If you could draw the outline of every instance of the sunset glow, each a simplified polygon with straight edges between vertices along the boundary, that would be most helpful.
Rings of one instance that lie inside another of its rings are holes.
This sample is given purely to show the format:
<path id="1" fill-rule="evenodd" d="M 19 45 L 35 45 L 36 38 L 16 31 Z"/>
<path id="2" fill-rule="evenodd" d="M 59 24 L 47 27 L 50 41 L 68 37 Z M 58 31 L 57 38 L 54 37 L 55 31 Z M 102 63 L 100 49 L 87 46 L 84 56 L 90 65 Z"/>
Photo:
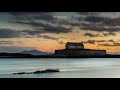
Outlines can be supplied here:
<path id="1" fill-rule="evenodd" d="M 106 50 L 108 52 L 120 52 L 120 12 L 1 12 L 0 15 L 0 52 L 19 52 L 23 50 L 29 50 L 36 49 L 42 51 L 49 52 L 53 52 L 57 49 L 62 49 L 65 47 L 65 43 L 70 42 L 82 42 L 85 46 L 85 48 L 94 49 Z"/>

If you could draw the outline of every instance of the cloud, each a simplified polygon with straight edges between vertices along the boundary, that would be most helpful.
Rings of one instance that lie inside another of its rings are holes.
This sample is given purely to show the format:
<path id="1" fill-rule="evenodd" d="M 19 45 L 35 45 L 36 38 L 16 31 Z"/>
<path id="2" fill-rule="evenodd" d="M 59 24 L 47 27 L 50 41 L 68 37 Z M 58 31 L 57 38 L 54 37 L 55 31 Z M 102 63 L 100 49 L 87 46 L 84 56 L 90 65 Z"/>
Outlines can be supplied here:
<path id="1" fill-rule="evenodd" d="M 82 42 L 83 43 L 95 44 L 95 40 L 90 40 Z"/>
<path id="2" fill-rule="evenodd" d="M 63 39 L 67 39 L 62 37 L 57 37 L 46 35 L 42 35 L 40 30 L 21 30 L 17 31 L 19 30 L 9 29 L 0 29 L 0 38 L 35 38 L 33 37 L 38 38 L 42 38 L 54 40 Z M 14 42 L 12 41 L 0 41 L 0 44 L 13 44 Z M 15 43 L 19 43 L 19 44 L 22 42 L 17 42 Z M 59 34 L 59 31 L 58 32 Z"/>
<path id="3" fill-rule="evenodd" d="M 86 22 L 93 23 L 98 23 L 102 25 L 109 26 L 119 26 L 120 24 L 120 17 L 114 18 L 109 17 L 97 16 L 88 16 L 84 18 L 85 23 Z"/>
<path id="4" fill-rule="evenodd" d="M 102 32 L 116 32 L 120 31 L 120 27 L 117 26 L 120 26 L 120 17 L 116 17 L 112 18 L 114 17 L 109 17 L 100 15 L 100 13 L 96 15 L 89 15 L 85 17 L 83 17 L 79 16 L 79 17 L 75 19 L 79 21 L 80 25 L 80 27 L 79 25 L 80 29 L 93 31 Z M 85 13 L 88 14 L 90 13 Z"/>
<path id="5" fill-rule="evenodd" d="M 21 37 L 22 35 L 23 34 L 19 31 L 11 29 L 6 29 L 2 28 L 4 29 L 0 29 L 0 38 L 10 38 Z"/>
<path id="6" fill-rule="evenodd" d="M 116 36 L 116 33 L 110 32 L 108 33 L 103 33 L 103 36 Z"/>
<path id="7" fill-rule="evenodd" d="M 115 41 L 111 39 L 107 41 L 110 42 L 114 42 L 115 44 Z"/>
<path id="8" fill-rule="evenodd" d="M 106 20 L 102 21 L 102 24 L 108 26 L 119 26 L 120 24 L 120 17 L 116 18 L 106 18 Z"/>
<path id="9" fill-rule="evenodd" d="M 88 22 L 99 23 L 97 22 L 102 22 L 106 19 L 109 19 L 107 17 L 95 16 L 89 16 L 85 18 L 84 21 Z"/>
<path id="10" fill-rule="evenodd" d="M 82 15 L 89 16 L 98 15 L 103 12 L 77 12 L 77 14 Z"/>
<path id="11" fill-rule="evenodd" d="M 109 44 L 107 43 L 103 44 L 99 44 L 99 45 L 104 46 L 120 46 L 120 43 L 116 43 L 114 42 L 113 44 Z"/>
<path id="12" fill-rule="evenodd" d="M 109 35 L 114 36 L 116 35 L 112 33 L 115 32 L 119 32 L 120 31 L 120 27 L 117 26 L 120 26 L 120 17 L 116 17 L 112 18 L 114 17 L 109 17 L 100 15 L 101 13 L 96 14 L 92 15 L 89 15 L 92 13 L 87 12 L 86 14 L 87 16 L 86 17 L 82 17 L 84 19 L 78 19 L 81 18 L 81 16 L 77 18 L 76 18 L 80 23 L 80 29 L 93 31 L 102 32 L 109 32 L 108 36 Z M 104 35 L 105 37 L 105 34 Z"/>
<path id="13" fill-rule="evenodd" d="M 66 20 L 60 19 L 58 19 L 52 22 L 53 24 L 64 25 L 68 25 L 73 27 L 76 26 L 80 26 L 80 23 L 78 22 L 74 22 Z M 71 16 L 71 18 L 72 18 L 72 17 Z"/>
<path id="14" fill-rule="evenodd" d="M 20 20 L 31 19 L 29 18 L 34 19 L 47 20 L 52 20 L 56 18 L 53 17 L 53 13 L 55 12 L 10 12 L 8 13 L 14 16 L 16 20 Z"/>
<path id="15" fill-rule="evenodd" d="M 58 38 L 61 39 L 66 39 L 68 38 L 60 37 Z"/>
<path id="16" fill-rule="evenodd" d="M 1 40 L 0 43 L 0 45 L 9 45 L 18 44 L 16 45 L 20 44 L 18 45 L 23 45 L 23 42 L 21 41 L 14 41 L 6 40 L 8 41 L 4 40 Z"/>
<path id="17" fill-rule="evenodd" d="M 82 23 L 80 27 L 80 29 L 93 31 L 102 32 L 113 32 L 111 33 L 116 32 L 120 31 L 120 28 L 118 27 L 108 27 L 96 24 L 91 23 L 87 24 L 88 23 Z"/>
<path id="18" fill-rule="evenodd" d="M 33 25 L 37 27 L 37 29 L 33 30 L 24 30 L 23 32 L 27 33 L 31 35 L 39 34 L 48 33 L 53 33 L 57 34 L 64 33 L 72 32 L 72 28 L 65 27 L 61 26 L 53 26 L 48 24 L 36 23 L 31 23 L 31 25 Z"/>
<path id="19" fill-rule="evenodd" d="M 10 14 L 16 16 L 26 16 L 24 15 L 35 16 L 46 15 L 50 15 L 56 12 L 7 12 Z"/>
<path id="20" fill-rule="evenodd" d="M 111 39 L 109 40 L 92 40 L 82 41 L 82 43 L 95 44 L 97 42 L 114 42 L 115 44 L 115 41 Z"/>
<path id="21" fill-rule="evenodd" d="M 0 29 L 0 38 L 23 38 L 28 37 L 29 34 L 29 36 L 34 34 L 35 35 L 39 32 L 28 30 L 17 30 L 6 28 L 2 28 L 4 29 Z M 32 34 L 29 33 L 30 31 L 31 33 Z"/>
<path id="22" fill-rule="evenodd" d="M 66 44 L 60 39 L 65 39 L 67 38 L 59 37 L 54 37 L 46 35 L 41 35 L 40 37 L 47 39 L 54 40 L 58 42 L 60 44 Z"/>
<path id="23" fill-rule="evenodd" d="M 54 15 L 48 12 L 48 13 L 39 12 L 41 13 L 26 13 L 20 12 L 22 13 L 11 13 L 13 14 L 9 13 L 14 16 L 15 16 L 15 20 L 14 17 L 12 21 L 9 22 L 25 25 L 28 25 L 32 26 L 34 30 L 32 31 L 26 31 L 26 33 L 32 34 L 30 33 L 36 34 L 36 32 L 39 33 L 57 33 L 55 34 L 63 33 L 67 33 L 72 31 L 72 28 L 70 27 L 68 27 L 62 26 L 66 23 L 68 25 L 75 25 L 78 23 L 67 22 L 63 21 L 60 19 L 55 18 L 52 16 Z M 58 25 L 57 25 L 55 24 L 60 24 Z M 59 25 L 61 24 L 63 25 Z M 42 20 L 44 21 L 41 21 Z"/>
<path id="24" fill-rule="evenodd" d="M 98 34 L 86 33 L 85 32 L 84 36 L 95 37 L 100 37 L 102 36 Z"/>
<path id="25" fill-rule="evenodd" d="M 54 18 L 54 12 L 9 12 L 9 14 L 13 16 L 12 20 L 9 22 L 15 22 L 13 23 L 18 22 L 22 22 L 29 21 L 27 22 L 41 21 L 41 20 L 44 21 L 50 22 L 56 20 L 56 18 Z"/>
<path id="26" fill-rule="evenodd" d="M 72 28 L 69 28 L 58 26 L 53 27 L 55 26 L 49 26 L 49 25 L 45 27 L 44 26 L 44 31 L 48 33 L 54 33 L 58 34 L 61 33 L 65 33 L 72 32 Z"/>
<path id="27" fill-rule="evenodd" d="M 0 41 L 0 44 L 13 44 L 13 42 L 11 41 Z"/>
<path id="28" fill-rule="evenodd" d="M 116 33 L 110 32 L 106 33 L 102 33 L 103 35 L 98 34 L 86 33 L 85 32 L 84 36 L 93 37 L 99 37 L 112 36 L 116 36 Z"/>
<path id="29" fill-rule="evenodd" d="M 29 34 L 33 33 L 31 34 L 35 33 L 33 34 L 40 33 L 54 33 L 58 34 L 61 33 L 65 33 L 72 32 L 72 28 L 65 27 L 61 26 L 54 26 L 49 24 L 45 24 L 38 22 L 40 23 L 34 23 L 36 22 L 32 23 L 27 23 L 30 25 L 34 27 L 36 27 L 38 28 L 32 31 L 25 31 L 29 33 Z"/>
<path id="30" fill-rule="evenodd" d="M 58 43 L 61 44 L 67 44 L 61 40 L 57 40 Z"/>
<path id="31" fill-rule="evenodd" d="M 58 38 L 46 35 L 41 35 L 39 36 L 46 39 L 56 40 L 60 39 Z"/>
<path id="32" fill-rule="evenodd" d="M 105 12 L 76 12 L 78 15 L 78 17 L 75 17 L 73 21 L 73 19 L 74 18 L 70 17 L 70 20 L 61 19 L 57 18 L 54 18 L 55 13 L 53 12 L 12 12 L 12 13 L 10 12 L 11 16 L 12 14 L 14 18 L 15 16 L 15 20 L 13 17 L 12 23 L 16 23 L 24 25 L 28 25 L 32 26 L 34 30 L 29 32 L 27 32 L 31 34 L 31 32 L 36 33 L 36 32 L 45 33 L 53 33 L 57 34 L 62 33 L 67 33 L 72 31 L 73 29 L 71 28 L 77 27 L 75 26 L 80 27 L 80 31 L 81 29 L 83 30 L 87 30 L 101 32 L 111 32 L 111 33 L 120 31 L 120 28 L 116 26 L 120 26 L 120 18 L 118 17 L 116 18 L 108 17 L 101 14 L 105 14 Z M 81 15 L 85 16 L 86 17 L 82 17 Z M 108 13 L 112 13 L 114 12 L 110 12 Z M 111 34 L 111 35 L 115 36 L 112 34 Z M 69 27 L 66 26 L 68 25 Z M 104 33 L 103 35 L 105 35 Z"/>
<path id="33" fill-rule="evenodd" d="M 57 19 L 53 17 L 53 15 L 46 14 L 48 15 L 46 15 L 42 14 L 44 15 L 35 16 L 34 19 L 46 20 L 50 21 L 55 20 Z"/>

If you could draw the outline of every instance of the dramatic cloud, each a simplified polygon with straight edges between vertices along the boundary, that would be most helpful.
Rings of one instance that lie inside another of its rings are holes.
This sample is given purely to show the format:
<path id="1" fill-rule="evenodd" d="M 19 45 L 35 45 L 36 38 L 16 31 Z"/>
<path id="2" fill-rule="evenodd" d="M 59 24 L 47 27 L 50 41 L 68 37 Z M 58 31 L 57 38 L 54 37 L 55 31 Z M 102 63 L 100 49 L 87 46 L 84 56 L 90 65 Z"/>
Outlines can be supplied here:
<path id="1" fill-rule="evenodd" d="M 51 36 L 45 35 L 41 35 L 40 31 L 38 30 L 30 31 L 32 30 L 19 30 L 19 31 L 12 29 L 0 29 L 0 38 L 32 38 L 36 37 L 37 38 L 45 38 L 46 39 L 57 40 L 61 38 L 62 39 L 67 39 L 62 37 L 56 37 L 58 38 Z M 0 41 L 0 44 L 13 44 L 13 42 L 11 41 Z M 58 31 L 58 33 L 59 33 L 59 32 Z"/>
<path id="2" fill-rule="evenodd" d="M 60 39 L 55 37 L 45 35 L 41 35 L 39 36 L 46 39 L 56 40 Z"/>
<path id="3" fill-rule="evenodd" d="M 50 21 L 53 20 L 57 20 L 52 16 L 54 15 L 46 14 L 47 15 L 42 14 L 44 15 L 35 16 L 34 19 L 46 20 Z"/>
<path id="4" fill-rule="evenodd" d="M 116 33 L 110 32 L 108 33 L 103 33 L 104 36 L 116 36 Z"/>
<path id="5" fill-rule="evenodd" d="M 115 41 L 111 39 L 112 40 L 108 40 L 108 42 L 114 42 L 115 44 Z"/>
<path id="6" fill-rule="evenodd" d="M 8 41 L 5 40 L 1 40 L 0 43 L 0 45 L 11 45 L 16 44 L 23 45 L 23 42 L 19 41 L 14 41 L 6 40 Z"/>
<path id="7" fill-rule="evenodd" d="M 110 26 L 120 26 L 120 18 L 119 17 L 117 18 L 104 18 L 106 19 L 102 21 L 103 25 Z"/>
<path id="8" fill-rule="evenodd" d="M 95 37 L 101 37 L 99 34 L 95 34 L 89 33 L 85 33 L 84 36 Z"/>
<path id="9" fill-rule="evenodd" d="M 44 30 L 49 33 L 54 33 L 58 34 L 61 33 L 65 33 L 72 32 L 72 28 L 68 28 L 59 26 L 54 27 L 52 26 L 48 26 L 44 27 Z"/>
<path id="10" fill-rule="evenodd" d="M 88 12 L 84 13 L 87 15 L 85 17 L 81 17 L 81 16 L 77 18 L 75 18 L 79 21 L 80 25 L 80 27 L 79 25 L 80 29 L 93 31 L 102 32 L 116 32 L 120 31 L 120 27 L 117 26 L 120 26 L 120 17 L 113 17 L 115 18 L 111 17 L 104 16 L 98 15 L 101 13 L 99 13 L 96 15 L 97 14 L 91 15 L 92 14 Z"/>
<path id="11" fill-rule="evenodd" d="M 80 36 L 85 38 L 84 39 L 83 43 L 88 44 L 90 48 L 92 44 L 95 44 L 95 46 L 119 46 L 119 41 L 117 41 L 119 37 L 120 31 L 120 12 L 116 12 L 118 13 L 116 14 L 113 12 L 67 12 L 6 12 L 0 14 L 0 46 L 4 46 L 9 47 L 8 50 L 12 50 L 9 46 L 34 46 L 37 48 L 43 48 L 38 46 L 40 45 L 35 46 L 37 45 L 35 44 L 37 43 L 41 44 L 40 46 L 44 45 L 43 44 L 46 45 L 45 41 L 49 43 L 52 40 L 54 40 L 53 43 L 61 44 L 63 46 L 62 44 L 65 44 L 67 41 L 68 40 L 79 42 L 79 35 L 82 35 Z M 17 41 L 17 38 L 21 38 L 19 40 L 23 41 L 22 42 L 22 43 L 17 42 Z M 25 42 L 25 40 L 29 40 L 27 39 L 23 40 L 25 38 L 30 38 L 30 41 Z M 8 49 L 1 48 L 2 52 L 3 51 Z M 37 42 L 35 43 L 31 44 L 31 42 L 32 41 Z M 49 48 L 44 49 L 49 51 L 50 48 Z M 53 49 L 54 48 L 58 48 L 54 46 L 53 44 Z M 111 51 L 114 50 L 115 52 L 115 49 L 110 49 Z M 74 35 L 75 36 L 70 36 L 70 35 Z M 35 41 L 38 40 L 39 40 L 39 42 Z M 40 42 L 44 41 L 43 43 Z M 14 48 L 12 49 L 15 50 Z"/>
<path id="12" fill-rule="evenodd" d="M 119 26 L 120 24 L 120 18 L 119 17 L 117 18 L 106 17 L 100 16 L 89 16 L 85 18 L 84 19 L 85 22 L 94 23 L 98 23 L 102 25 L 111 26 Z"/>
<path id="13" fill-rule="evenodd" d="M 88 16 L 98 15 L 103 12 L 77 12 L 77 14 Z"/>
<path id="14" fill-rule="evenodd" d="M 0 41 L 0 44 L 13 44 L 13 42 L 11 41 Z"/>
<path id="15" fill-rule="evenodd" d="M 58 19 L 50 23 L 61 25 L 68 25 L 72 27 L 76 26 L 80 26 L 80 23 L 78 22 L 74 22 L 66 20 L 60 19 Z"/>
<path id="16" fill-rule="evenodd" d="M 108 27 L 96 24 L 91 24 L 93 23 L 88 24 L 86 23 L 82 23 L 80 27 L 81 29 L 86 30 L 94 31 L 101 32 L 119 32 L 120 30 L 120 28 L 118 27 Z"/>
<path id="17" fill-rule="evenodd" d="M 108 18 L 103 17 L 93 16 L 89 16 L 85 18 L 84 21 L 89 22 L 97 23 L 100 22 L 104 21 L 104 20 Z"/>
<path id="18" fill-rule="evenodd" d="M 35 13 L 29 12 L 10 12 L 9 14 L 13 15 L 13 17 L 14 15 L 16 20 L 20 20 L 31 19 L 29 18 L 34 19 L 47 20 L 54 20 L 55 19 L 52 14 L 55 12 L 33 12 Z"/>
<path id="19" fill-rule="evenodd" d="M 64 24 L 62 20 L 58 20 L 58 18 L 54 18 L 52 14 L 50 13 L 45 13 L 41 12 L 39 13 L 12 13 L 11 15 L 15 16 L 15 19 L 9 22 L 16 23 L 25 25 L 29 25 L 33 27 L 35 29 L 32 31 L 25 31 L 28 32 L 30 35 L 31 33 L 35 34 L 40 32 L 41 33 L 57 33 L 55 34 L 62 33 L 66 33 L 71 32 L 72 28 L 70 27 L 68 27 L 62 26 L 66 24 L 65 23 L 68 25 L 76 25 L 76 23 L 69 22 L 65 21 L 67 22 L 64 21 Z M 60 24 L 58 25 L 55 24 Z M 61 23 L 62 25 L 60 25 Z M 44 21 L 41 21 L 42 20 Z"/>
<path id="20" fill-rule="evenodd" d="M 7 29 L 2 28 L 4 29 L 0 29 L 0 38 L 20 38 L 27 37 L 27 35 L 31 35 L 35 34 L 35 36 L 37 32 L 38 34 L 38 32 L 27 30 L 17 30 L 6 28 Z M 32 32 L 34 34 L 27 33 L 30 32 Z M 28 31 L 29 32 L 27 32 L 27 31 Z"/>
<path id="21" fill-rule="evenodd" d="M 81 43 L 84 43 L 95 44 L 95 40 L 89 40 L 87 41 Z"/>
<path id="22" fill-rule="evenodd" d="M 27 12 L 13 12 L 9 14 L 13 15 L 15 18 L 16 19 L 10 22 L 12 22 L 22 24 L 27 24 L 35 28 L 37 28 L 42 27 L 44 32 L 54 33 L 58 34 L 56 33 L 66 33 L 71 31 L 71 28 L 67 28 L 62 26 L 64 25 L 68 25 L 72 27 L 72 28 L 76 26 L 80 27 L 80 29 L 87 30 L 95 31 L 100 32 L 104 32 L 102 31 L 109 32 L 116 32 L 120 31 L 120 28 L 116 26 L 120 26 L 120 19 L 119 17 L 115 18 L 105 16 L 101 15 L 105 13 L 103 12 L 77 12 L 78 16 L 79 14 L 80 16 L 79 17 L 75 17 L 77 21 L 76 23 L 73 19 L 71 22 L 71 20 L 67 20 L 56 18 L 54 18 L 55 13 L 53 12 L 33 12 L 35 13 Z M 47 23 L 40 22 L 36 22 L 36 21 L 40 21 L 42 20 Z M 86 17 L 82 17 L 81 15 L 85 15 L 84 16 Z M 111 13 L 113 14 L 113 12 L 108 12 Z M 72 19 L 72 17 L 70 18 Z"/>
<path id="23" fill-rule="evenodd" d="M 37 26 L 38 25 L 37 29 L 30 31 L 31 30 L 26 30 L 23 32 L 29 33 L 31 35 L 36 34 L 49 33 L 57 33 L 55 34 L 65 33 L 72 32 L 72 28 L 69 28 L 61 26 L 53 26 L 48 24 L 36 23 L 32 23 L 30 24 L 35 26 L 36 25 Z"/>
<path id="24" fill-rule="evenodd" d="M 107 42 L 114 42 L 115 44 L 115 41 L 111 39 L 112 40 L 90 40 L 82 42 L 82 43 L 95 44 L 97 42 L 104 42 L 102 43 Z"/>
<path id="25" fill-rule="evenodd" d="M 112 36 L 116 36 L 116 33 L 110 32 L 106 33 L 102 33 L 103 35 L 98 34 L 86 33 L 85 32 L 84 36 L 95 37 L 99 37 Z"/>
<path id="26" fill-rule="evenodd" d="M 22 33 L 18 32 L 20 31 L 9 29 L 0 29 L 0 38 L 10 38 L 21 37 L 22 35 Z"/>
<path id="27" fill-rule="evenodd" d="M 113 44 L 109 44 L 107 43 L 103 44 L 99 44 L 99 45 L 104 46 L 120 46 L 120 43 L 116 43 L 114 42 Z"/>

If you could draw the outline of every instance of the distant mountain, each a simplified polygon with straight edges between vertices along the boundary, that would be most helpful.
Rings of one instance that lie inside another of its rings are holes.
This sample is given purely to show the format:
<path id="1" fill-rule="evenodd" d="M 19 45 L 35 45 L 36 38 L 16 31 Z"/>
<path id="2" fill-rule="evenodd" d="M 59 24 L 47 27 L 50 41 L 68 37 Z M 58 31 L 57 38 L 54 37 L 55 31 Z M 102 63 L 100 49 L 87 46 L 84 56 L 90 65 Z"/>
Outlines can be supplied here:
<path id="1" fill-rule="evenodd" d="M 46 55 L 51 54 L 51 53 L 39 51 L 40 50 L 31 50 L 29 51 L 25 50 L 19 53 L 25 54 L 38 55 Z"/>

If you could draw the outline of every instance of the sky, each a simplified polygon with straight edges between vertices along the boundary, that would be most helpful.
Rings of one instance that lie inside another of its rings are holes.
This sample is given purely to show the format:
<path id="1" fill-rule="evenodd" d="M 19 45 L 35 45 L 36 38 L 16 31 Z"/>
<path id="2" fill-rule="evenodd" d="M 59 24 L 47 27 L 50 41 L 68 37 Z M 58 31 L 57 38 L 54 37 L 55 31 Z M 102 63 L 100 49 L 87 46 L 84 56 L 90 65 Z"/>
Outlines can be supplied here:
<path id="1" fill-rule="evenodd" d="M 120 52 L 120 12 L 0 12 L 0 52 L 20 52 L 24 50 L 32 50 L 34 49 L 46 52 L 53 52 L 58 49 L 64 49 L 67 42 L 79 42 L 83 43 L 86 49 L 94 49 L 105 50 L 108 52 Z"/>

